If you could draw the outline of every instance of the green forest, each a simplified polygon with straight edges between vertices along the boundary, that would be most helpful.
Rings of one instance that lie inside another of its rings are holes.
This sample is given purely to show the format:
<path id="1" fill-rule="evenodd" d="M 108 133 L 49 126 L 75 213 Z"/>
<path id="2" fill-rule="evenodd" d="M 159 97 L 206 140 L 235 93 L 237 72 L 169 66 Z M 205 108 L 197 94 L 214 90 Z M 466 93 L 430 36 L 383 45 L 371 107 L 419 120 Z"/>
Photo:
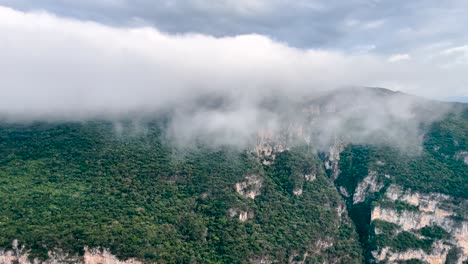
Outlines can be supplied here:
<path id="1" fill-rule="evenodd" d="M 99 121 L 56 123 L 37 122 L 26 124 L 1 123 L 0 131 L 0 249 L 11 249 L 13 240 L 17 239 L 31 258 L 48 259 L 47 252 L 59 249 L 70 254 L 83 255 L 85 247 L 107 249 L 121 259 L 133 258 L 150 263 L 247 263 L 260 259 L 273 259 L 282 262 L 305 260 L 308 264 L 333 260 L 342 263 L 360 263 L 369 261 L 372 245 L 392 245 L 400 250 L 416 247 L 429 250 L 433 240 L 447 235 L 437 226 L 418 231 L 426 238 L 422 239 L 410 233 L 399 233 L 397 237 L 392 236 L 393 225 L 383 222 L 370 223 L 370 210 L 375 203 L 386 203 L 380 199 L 383 191 L 354 206 L 348 198 L 340 196 L 336 188 L 343 187 L 351 194 L 370 169 L 377 171 L 379 175 L 393 175 L 384 181 L 385 185 L 396 184 L 422 192 L 440 192 L 459 199 L 468 199 L 468 171 L 462 161 L 457 158 L 457 153 L 467 149 L 468 111 L 464 110 L 433 124 L 426 130 L 422 152 L 418 155 L 403 153 L 393 146 L 348 145 L 341 154 L 339 167 L 342 173 L 335 182 L 330 179 L 317 150 L 310 146 L 298 146 L 278 154 L 272 165 L 263 165 L 254 152 L 226 146 L 212 147 L 198 142 L 184 148 L 173 143 L 164 136 L 163 121 L 154 121 L 147 124 L 143 133 L 132 133 L 131 122 L 123 123 L 123 130 L 117 134 L 111 122 Z M 236 192 L 236 184 L 244 181 L 249 174 L 263 179 L 260 194 L 251 199 Z M 384 231 L 383 235 L 375 238 L 369 230 L 377 225 Z M 402 202 L 388 205 L 407 210 L 412 208 Z M 240 221 L 239 212 L 246 212 L 247 219 Z M 349 214 L 337 211 L 346 204 Z M 305 175 L 315 174 L 314 180 L 307 180 Z M 301 195 L 293 194 L 297 189 L 302 189 Z M 379 166 L 375 165 L 377 160 L 385 162 Z"/>
<path id="2" fill-rule="evenodd" d="M 338 257 L 342 263 L 360 263 L 362 254 L 352 223 L 346 219 L 340 220 L 336 209 L 341 199 L 326 175 L 314 150 L 306 148 L 293 149 L 280 154 L 273 166 L 263 166 L 252 153 L 225 147 L 192 146 L 188 148 L 177 148 L 164 139 L 158 122 L 150 123 L 144 135 L 115 135 L 111 123 L 95 121 L 83 123 L 4 125 L 0 128 L 0 234 L 0 248 L 9 249 L 14 238 L 28 250 L 31 258 L 46 259 L 48 250 L 60 249 L 71 254 L 83 254 L 84 247 L 108 249 L 121 259 L 133 258 L 158 263 L 247 263 L 255 258 L 268 257 L 282 262 L 295 257 L 299 258 L 318 241 L 338 241 L 307 260 L 312 263 Z M 235 192 L 234 186 L 250 174 L 260 175 L 264 179 L 261 194 L 254 199 L 247 198 Z M 244 222 L 228 214 L 230 208 L 255 212 L 253 217 Z M 304 181 L 304 175 L 311 172 L 317 173 L 314 183 Z M 303 195 L 295 196 L 291 191 L 297 186 L 303 186 Z"/>

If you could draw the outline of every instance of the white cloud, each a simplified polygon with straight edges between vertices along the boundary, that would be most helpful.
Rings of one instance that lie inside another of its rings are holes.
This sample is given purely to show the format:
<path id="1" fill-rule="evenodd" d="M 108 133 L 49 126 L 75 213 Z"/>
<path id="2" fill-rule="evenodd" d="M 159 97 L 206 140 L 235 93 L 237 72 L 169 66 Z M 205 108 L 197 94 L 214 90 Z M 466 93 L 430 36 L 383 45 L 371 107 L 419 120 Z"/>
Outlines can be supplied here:
<path id="1" fill-rule="evenodd" d="M 359 45 L 352 48 L 353 52 L 360 53 L 368 53 L 373 51 L 377 48 L 376 45 L 370 44 L 368 45 Z"/>
<path id="2" fill-rule="evenodd" d="M 0 112 L 15 115 L 55 115 L 59 116 L 80 115 L 117 114 L 135 111 L 152 111 L 164 108 L 174 102 L 179 102 L 207 93 L 235 94 L 240 100 L 253 100 L 274 92 L 286 93 L 290 96 L 300 96 L 348 85 L 379 86 L 388 85 L 390 89 L 397 87 L 404 91 L 427 96 L 461 96 L 466 94 L 467 75 L 465 66 L 447 71 L 437 66 L 410 60 L 398 65 L 387 62 L 387 58 L 370 54 L 352 54 L 323 50 L 305 50 L 293 48 L 260 35 L 242 35 L 233 37 L 217 38 L 201 34 L 178 35 L 163 34 L 154 28 L 116 28 L 95 23 L 78 21 L 57 17 L 47 13 L 21 12 L 0 6 L 0 71 L 2 75 L 0 82 Z"/>
<path id="3" fill-rule="evenodd" d="M 119 28 L 58 17 L 42 12 L 21 12 L 0 6 L 0 115 L 15 119 L 70 119 L 75 120 L 100 117 L 112 118 L 133 113 L 153 114 L 171 109 L 174 114 L 173 132 L 183 138 L 190 138 L 192 133 L 206 135 L 212 141 L 240 145 L 259 128 L 273 129 L 282 124 L 277 115 L 261 105 L 268 96 L 279 95 L 282 100 L 296 100 L 340 87 L 354 85 L 387 87 L 422 95 L 447 97 L 464 95 L 468 81 L 467 66 L 461 65 L 449 70 L 412 59 L 394 63 L 388 62 L 386 57 L 370 54 L 348 54 L 331 50 L 297 49 L 259 35 L 244 35 L 220 38 L 200 34 L 168 35 L 150 27 L 138 28 Z M 315 128 L 323 142 L 329 142 L 332 134 L 340 131 L 360 142 L 381 133 L 395 140 L 418 141 L 418 124 L 395 126 L 395 120 L 408 121 L 413 105 L 411 100 L 405 102 L 401 97 L 382 101 L 378 96 L 369 96 L 363 99 L 352 94 L 333 102 L 339 106 L 345 106 L 340 115 L 323 119 Z M 219 110 L 200 107 L 192 102 L 207 95 L 221 95 L 226 101 Z"/>
<path id="4" fill-rule="evenodd" d="M 464 46 L 446 47 L 448 46 L 442 47 L 437 51 L 432 54 L 431 58 L 433 62 L 440 62 L 444 68 L 450 69 L 464 67 L 468 67 L 468 45 L 462 45 Z"/>
<path id="5" fill-rule="evenodd" d="M 394 63 L 392 62 L 397 62 L 401 61 L 410 60 L 411 58 L 412 57 L 408 54 L 393 54 L 395 55 L 391 55 L 388 59 L 388 61 Z"/>
<path id="6" fill-rule="evenodd" d="M 468 53 L 468 45 L 463 45 L 465 46 L 461 46 L 453 47 L 449 48 L 442 51 L 441 54 L 446 55 L 458 54 L 463 53 L 463 54 Z"/>

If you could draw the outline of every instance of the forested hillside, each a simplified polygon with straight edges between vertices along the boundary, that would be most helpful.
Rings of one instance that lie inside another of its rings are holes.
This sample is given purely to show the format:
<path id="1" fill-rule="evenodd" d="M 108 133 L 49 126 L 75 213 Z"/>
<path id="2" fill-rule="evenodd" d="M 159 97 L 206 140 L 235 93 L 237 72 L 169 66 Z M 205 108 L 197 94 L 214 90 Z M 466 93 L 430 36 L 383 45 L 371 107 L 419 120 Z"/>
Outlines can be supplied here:
<path id="1" fill-rule="evenodd" d="M 328 152 L 305 143 L 276 148 L 272 145 L 246 149 L 232 146 L 209 146 L 201 142 L 180 146 L 165 135 L 164 120 L 154 120 L 137 129 L 132 121 L 120 121 L 117 130 L 115 123 L 107 121 L 8 123 L 0 124 L 0 248 L 5 252 L 26 255 L 30 260 L 45 261 L 52 257 L 51 252 L 82 258 L 86 249 L 107 250 L 121 260 L 132 259 L 149 263 L 300 263 L 427 262 L 433 257 L 457 263 L 467 259 L 466 236 L 468 185 L 467 152 L 468 110 L 463 104 L 442 119 L 425 127 L 422 148 L 415 152 L 406 153 L 399 148 L 388 145 L 336 143 Z"/>
<path id="2" fill-rule="evenodd" d="M 467 261 L 468 219 L 468 114 L 467 107 L 463 110 L 448 114 L 445 118 L 430 125 L 425 134 L 422 148 L 418 154 L 405 153 L 389 147 L 362 145 L 348 145 L 340 155 L 340 175 L 335 183 L 342 191 L 342 196 L 346 200 L 350 214 L 356 224 L 368 260 L 388 262 L 407 261 L 414 263 L 425 263 L 433 259 L 434 263 L 462 263 L 462 259 Z"/>
<path id="3" fill-rule="evenodd" d="M 38 123 L 23 125 L 2 125 L 0 129 L 0 200 L 0 248 L 12 249 L 12 241 L 17 240 L 31 258 L 48 259 L 48 251 L 59 249 L 70 254 L 83 254 L 84 247 L 108 249 L 120 259 L 134 258 L 156 263 L 241 263 L 264 259 L 273 259 L 283 262 L 306 259 L 311 262 L 336 261 L 343 263 L 360 263 L 362 254 L 354 227 L 345 214 L 337 210 L 342 202 L 325 173 L 313 149 L 301 148 L 282 152 L 273 166 L 263 166 L 251 152 L 224 147 L 211 148 L 198 145 L 179 150 L 164 140 L 157 122 L 147 125 L 145 134 L 133 134 L 130 124 L 125 125 L 120 134 L 116 134 L 111 123 L 102 122 L 52 124 Z M 245 188 L 257 188 L 255 197 L 246 195 L 250 190 L 236 192 L 236 183 L 244 183 L 252 174 L 259 179 L 253 187 L 246 183 Z M 302 195 L 295 195 L 292 190 L 298 185 L 303 186 Z M 313 179 L 306 180 L 305 175 L 313 175 Z"/>

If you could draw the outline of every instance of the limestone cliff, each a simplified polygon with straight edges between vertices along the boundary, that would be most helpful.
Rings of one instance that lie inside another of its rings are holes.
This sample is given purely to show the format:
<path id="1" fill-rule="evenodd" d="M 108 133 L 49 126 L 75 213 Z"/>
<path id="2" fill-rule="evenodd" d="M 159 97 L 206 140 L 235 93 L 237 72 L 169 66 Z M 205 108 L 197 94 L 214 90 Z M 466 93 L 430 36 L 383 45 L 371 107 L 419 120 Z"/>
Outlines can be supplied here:
<path id="1" fill-rule="evenodd" d="M 236 183 L 235 185 L 235 189 L 237 193 L 245 197 L 252 198 L 250 199 L 255 199 L 256 196 L 261 194 L 261 189 L 263 184 L 263 180 L 260 175 L 255 175 L 251 174 L 253 175 L 246 175 L 245 177 L 245 181 Z"/>
<path id="2" fill-rule="evenodd" d="M 73 264 L 77 263 L 90 264 L 141 264 L 143 263 L 134 259 L 124 260 L 120 260 L 106 249 L 102 250 L 85 248 L 83 256 L 79 256 L 67 254 L 60 250 L 52 251 L 47 252 L 49 257 L 46 261 L 42 261 L 36 258 L 31 260 L 27 252 L 25 253 L 23 249 L 19 249 L 16 240 L 13 243 L 13 249 L 8 251 L 0 251 L 0 264 L 37 264 L 41 263 L 46 264 L 63 264 L 68 263 Z"/>
<path id="3" fill-rule="evenodd" d="M 379 220 L 397 225 L 396 233 L 405 231 L 413 234 L 422 239 L 432 239 L 421 236 L 419 231 L 423 228 L 427 227 L 436 226 L 440 227 L 447 232 L 448 236 L 443 238 L 431 238 L 434 240 L 429 250 L 419 249 L 415 248 L 403 251 L 397 250 L 389 246 L 383 246 L 372 252 L 373 255 L 377 261 L 395 263 L 393 262 L 415 259 L 423 260 L 429 263 L 445 263 L 450 252 L 458 251 L 457 256 L 451 258 L 456 259 L 456 263 L 461 263 L 468 260 L 468 220 L 465 215 L 459 215 L 468 213 L 464 210 L 467 206 L 468 202 L 464 200 L 458 200 L 456 203 L 453 198 L 449 196 L 437 193 L 424 194 L 408 190 L 404 190 L 400 187 L 392 184 L 385 193 L 383 200 L 408 204 L 407 208 L 392 206 L 392 203 L 386 202 L 373 208 L 371 215 L 371 221 Z M 375 234 L 379 235 L 378 230 Z"/>
<path id="4" fill-rule="evenodd" d="M 353 198 L 353 203 L 356 204 L 365 201 L 366 197 L 370 194 L 375 193 L 379 191 L 384 187 L 384 184 L 378 180 L 378 176 L 376 171 L 370 171 L 368 175 L 359 183 L 354 193 Z"/>

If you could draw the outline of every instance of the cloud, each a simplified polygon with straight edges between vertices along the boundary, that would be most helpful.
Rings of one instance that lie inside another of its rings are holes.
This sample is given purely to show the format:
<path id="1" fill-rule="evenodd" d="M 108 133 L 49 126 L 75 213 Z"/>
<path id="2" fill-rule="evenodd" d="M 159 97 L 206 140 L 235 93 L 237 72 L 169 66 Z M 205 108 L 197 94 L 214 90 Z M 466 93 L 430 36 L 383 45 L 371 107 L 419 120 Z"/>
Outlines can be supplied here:
<path id="1" fill-rule="evenodd" d="M 192 4 L 194 8 L 196 8 L 203 12 L 219 14 L 220 13 L 230 13 L 240 15 L 251 16 L 261 14 L 267 12 L 272 9 L 276 1 L 254 0 L 224 0 L 213 2 L 209 2 L 201 0 L 192 0 L 188 4 Z M 171 2 L 174 3 L 175 1 Z"/>
<path id="2" fill-rule="evenodd" d="M 92 0 L 73 1 L 51 0 L 0 0 L 0 5 L 9 6 L 24 11 L 43 10 L 63 16 L 92 21 L 120 27 L 148 25 L 172 34 L 189 33 L 197 33 L 219 37 L 253 34 L 265 35 L 294 47 L 305 48 L 327 48 L 348 51 L 354 47 L 373 43 L 377 48 L 373 51 L 387 56 L 398 53 L 411 53 L 430 43 L 445 41 L 452 41 L 457 46 L 468 42 L 468 33 L 465 25 L 468 21 L 465 11 L 468 7 L 466 0 L 447 0 L 442 7 L 437 1 L 418 0 L 412 1 L 397 0 L 393 1 L 353 0 L 349 1 L 335 0 L 300 0 L 296 1 L 276 0 L 221 0 L 217 1 L 201 0 Z M 352 29 L 346 24 L 352 20 L 360 26 Z"/>
<path id="3" fill-rule="evenodd" d="M 240 144 L 261 128 L 274 129 L 281 127 L 283 113 L 291 113 L 288 118 L 296 116 L 297 112 L 283 105 L 324 94 L 344 86 L 384 86 L 422 95 L 431 96 L 463 95 L 467 84 L 466 66 L 461 65 L 449 70 L 415 60 L 403 61 L 397 65 L 388 62 L 387 57 L 373 54 L 346 53 L 332 50 L 294 48 L 261 35 L 253 34 L 228 37 L 216 37 L 200 34 L 166 34 L 153 27 L 116 27 L 60 17 L 44 12 L 21 12 L 8 8 L 0 7 L 0 91 L 0 115 L 12 120 L 50 119 L 55 120 L 79 120 L 95 118 L 117 119 L 135 114 L 148 116 L 171 112 L 175 118 L 171 128 L 178 137 L 188 138 L 192 135 L 204 135 L 216 141 Z M 393 103 L 381 101 L 377 95 L 368 99 L 371 105 L 358 105 L 359 116 L 369 113 L 376 113 L 361 120 L 357 135 L 375 135 L 376 131 L 399 136 L 404 132 L 390 128 L 395 118 L 403 122 L 414 109 L 411 103 L 402 108 L 403 113 L 394 114 Z M 323 120 L 320 127 L 321 135 L 330 136 L 329 130 L 349 131 L 351 117 L 343 114 L 357 110 L 353 104 L 341 112 L 346 118 L 330 117 L 330 122 Z M 281 97 L 273 110 L 264 105 Z M 348 99 L 339 99 L 344 106 Z"/>
<path id="4" fill-rule="evenodd" d="M 389 62 L 397 62 L 411 59 L 411 56 L 408 54 L 395 54 L 391 56 L 388 59 Z"/>
<path id="5" fill-rule="evenodd" d="M 361 21 L 354 19 L 349 19 L 345 21 L 346 26 L 359 30 L 371 30 L 376 29 L 381 27 L 385 24 L 385 20 L 382 19 L 370 21 Z"/>
<path id="6" fill-rule="evenodd" d="M 449 48 L 442 51 L 441 54 L 445 55 L 462 54 L 468 54 L 468 45 L 463 45 L 465 46 L 461 46 Z"/>

